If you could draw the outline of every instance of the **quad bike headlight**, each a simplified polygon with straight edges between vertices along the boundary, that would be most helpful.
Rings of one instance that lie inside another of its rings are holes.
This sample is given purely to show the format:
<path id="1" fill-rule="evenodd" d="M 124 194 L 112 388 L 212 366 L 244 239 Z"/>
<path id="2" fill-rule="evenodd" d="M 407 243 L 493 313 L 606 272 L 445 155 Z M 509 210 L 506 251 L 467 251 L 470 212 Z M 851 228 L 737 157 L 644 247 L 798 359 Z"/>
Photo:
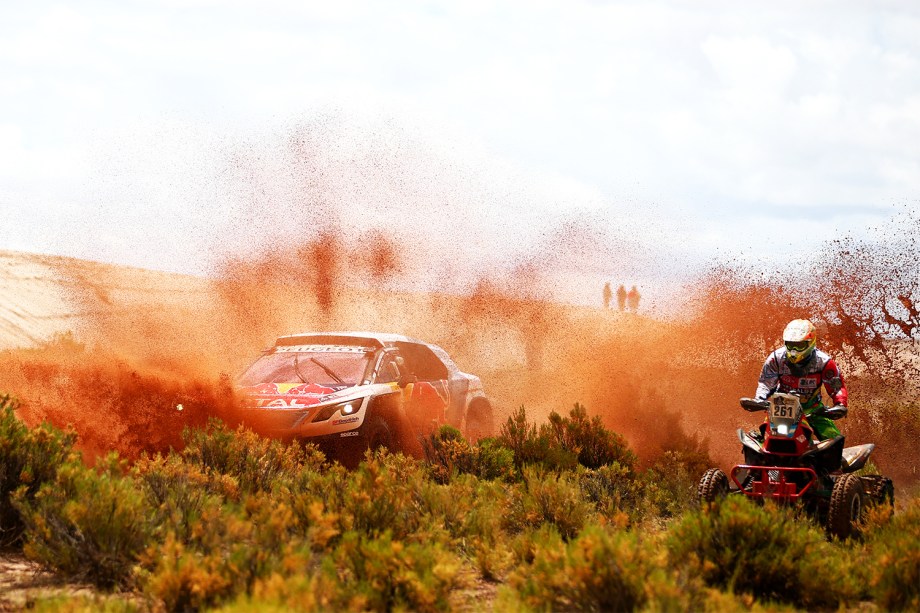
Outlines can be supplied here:
<path id="1" fill-rule="evenodd" d="M 362 401 L 360 399 L 351 401 L 327 406 L 320 410 L 317 415 L 313 420 L 314 423 L 327 420 L 338 411 L 344 416 L 356 413 L 360 408 Z"/>

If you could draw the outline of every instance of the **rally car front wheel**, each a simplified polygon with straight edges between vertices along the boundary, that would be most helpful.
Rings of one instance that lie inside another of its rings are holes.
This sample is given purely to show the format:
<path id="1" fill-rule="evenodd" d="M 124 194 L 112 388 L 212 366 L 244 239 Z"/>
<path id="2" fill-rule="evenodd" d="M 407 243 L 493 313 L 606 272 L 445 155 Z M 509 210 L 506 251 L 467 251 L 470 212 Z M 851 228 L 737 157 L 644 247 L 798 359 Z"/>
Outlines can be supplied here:
<path id="1" fill-rule="evenodd" d="M 393 451 L 397 450 L 393 432 L 386 419 L 378 415 L 370 415 L 360 429 L 340 434 L 329 435 L 323 438 L 320 447 L 330 459 L 336 460 L 349 469 L 354 469 L 363 461 L 368 450 L 373 451 L 383 448 Z"/>
<path id="2" fill-rule="evenodd" d="M 365 426 L 365 439 L 367 442 L 367 448 L 373 451 L 383 448 L 393 451 L 394 445 L 392 432 L 386 420 L 379 415 L 373 415 Z"/>

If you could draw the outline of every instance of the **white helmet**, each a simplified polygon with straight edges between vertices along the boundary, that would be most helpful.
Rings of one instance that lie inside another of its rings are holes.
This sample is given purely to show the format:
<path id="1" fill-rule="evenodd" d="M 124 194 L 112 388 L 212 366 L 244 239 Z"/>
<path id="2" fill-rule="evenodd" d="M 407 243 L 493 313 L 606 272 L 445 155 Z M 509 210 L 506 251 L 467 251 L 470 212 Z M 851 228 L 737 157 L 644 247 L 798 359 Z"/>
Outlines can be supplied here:
<path id="1" fill-rule="evenodd" d="M 797 364 L 806 360 L 813 354 L 816 348 L 817 335 L 815 326 L 808 319 L 797 319 L 790 322 L 786 327 L 783 334 L 783 340 L 787 350 L 786 358 L 790 363 Z"/>

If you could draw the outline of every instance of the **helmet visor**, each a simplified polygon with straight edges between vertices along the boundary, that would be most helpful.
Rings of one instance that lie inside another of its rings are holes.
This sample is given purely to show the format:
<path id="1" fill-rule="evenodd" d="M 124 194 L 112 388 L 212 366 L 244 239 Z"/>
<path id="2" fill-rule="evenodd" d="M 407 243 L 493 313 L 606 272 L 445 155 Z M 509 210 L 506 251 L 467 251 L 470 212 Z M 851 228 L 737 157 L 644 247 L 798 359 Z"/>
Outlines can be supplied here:
<path id="1" fill-rule="evenodd" d="M 788 350 L 795 352 L 802 352 L 807 350 L 810 346 L 810 341 L 806 341 L 792 342 L 786 342 L 785 344 Z"/>

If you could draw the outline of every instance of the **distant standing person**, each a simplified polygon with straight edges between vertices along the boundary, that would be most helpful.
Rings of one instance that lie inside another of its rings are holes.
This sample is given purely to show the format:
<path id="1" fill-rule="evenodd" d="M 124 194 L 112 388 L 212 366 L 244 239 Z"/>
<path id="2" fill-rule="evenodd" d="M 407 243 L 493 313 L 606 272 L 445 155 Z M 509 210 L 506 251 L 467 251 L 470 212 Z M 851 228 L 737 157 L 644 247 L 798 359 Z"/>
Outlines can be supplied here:
<path id="1" fill-rule="evenodd" d="M 641 296 L 634 284 L 629 291 L 627 295 L 628 308 L 633 312 L 638 312 L 639 302 Z"/>
<path id="2" fill-rule="evenodd" d="M 618 307 L 620 311 L 624 311 L 626 305 L 627 295 L 627 291 L 622 283 L 617 290 L 617 297 Z"/>
<path id="3" fill-rule="evenodd" d="M 610 303 L 612 295 L 611 287 L 609 282 L 605 282 L 603 289 L 603 303 L 605 309 L 609 308 Z"/>

